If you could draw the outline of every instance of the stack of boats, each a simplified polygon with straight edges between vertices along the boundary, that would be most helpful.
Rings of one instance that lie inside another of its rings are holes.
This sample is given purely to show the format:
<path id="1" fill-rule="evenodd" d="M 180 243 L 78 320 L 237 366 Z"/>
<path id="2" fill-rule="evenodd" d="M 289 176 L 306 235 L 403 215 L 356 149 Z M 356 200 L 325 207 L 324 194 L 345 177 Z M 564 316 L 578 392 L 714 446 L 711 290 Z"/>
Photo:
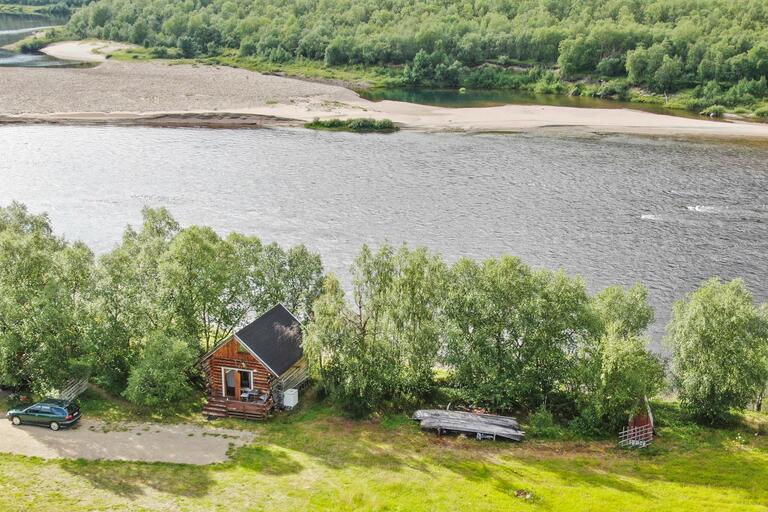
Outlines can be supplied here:
<path id="1" fill-rule="evenodd" d="M 433 410 L 418 410 L 413 414 L 413 419 L 420 422 L 422 429 L 436 430 L 438 434 L 448 433 L 473 435 L 480 440 L 501 438 L 516 441 L 522 441 L 525 435 L 516 419 L 512 417 L 457 411 Z"/>

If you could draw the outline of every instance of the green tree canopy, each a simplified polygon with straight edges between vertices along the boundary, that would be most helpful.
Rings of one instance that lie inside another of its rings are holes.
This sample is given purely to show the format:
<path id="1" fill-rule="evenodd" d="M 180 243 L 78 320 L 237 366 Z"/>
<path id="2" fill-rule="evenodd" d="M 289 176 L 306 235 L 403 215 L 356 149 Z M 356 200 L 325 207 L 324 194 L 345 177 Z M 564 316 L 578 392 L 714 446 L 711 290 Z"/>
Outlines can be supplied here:
<path id="1" fill-rule="evenodd" d="M 697 290 L 675 304 L 666 340 L 673 352 L 673 372 L 682 402 L 691 413 L 709 423 L 721 422 L 727 419 L 731 408 L 742 408 L 755 399 L 768 381 L 768 323 L 755 304 L 752 296 L 746 288 L 743 281 L 738 279 L 728 282 L 713 277 Z"/>
<path id="2" fill-rule="evenodd" d="M 615 330 L 622 335 L 642 335 L 654 320 L 654 312 L 648 302 L 648 290 L 642 284 L 637 284 L 628 289 L 618 286 L 614 286 L 607 288 L 593 297 L 592 302 L 594 308 L 599 317 L 606 326 L 615 326 Z"/>
<path id="3" fill-rule="evenodd" d="M 92 287 L 93 257 L 89 249 L 81 243 L 71 244 L 54 235 L 47 216 L 30 214 L 22 204 L 14 203 L 6 208 L 0 208 L 0 383 L 44 393 L 60 387 L 69 379 L 87 374 L 88 345 L 91 326 L 89 310 L 89 295 Z"/>
<path id="4" fill-rule="evenodd" d="M 286 251 L 276 244 L 264 245 L 258 237 L 232 233 L 224 239 L 209 227 L 192 226 L 182 229 L 166 210 L 144 208 L 142 229 L 127 228 L 120 245 L 100 258 L 96 270 L 96 284 L 94 296 L 95 322 L 93 341 L 95 358 L 93 364 L 99 382 L 115 392 L 123 392 L 131 370 L 141 358 L 148 333 L 163 333 L 170 338 L 185 340 L 191 353 L 198 356 L 238 327 L 278 303 L 283 303 L 300 318 L 307 318 L 310 309 L 321 288 L 323 269 L 320 257 L 303 246 L 292 247 Z"/>
<path id="5" fill-rule="evenodd" d="M 432 388 L 433 372 L 439 348 L 439 314 L 445 271 L 442 260 L 423 249 L 411 250 L 404 247 L 397 250 L 385 245 L 375 252 L 365 245 L 351 268 L 353 287 L 351 303 L 347 303 L 337 278 L 329 277 L 326 281 L 323 294 L 314 305 L 314 320 L 306 331 L 305 345 L 313 371 L 329 394 L 352 412 L 362 414 L 396 401 L 401 406 L 425 395 Z"/>
<path id="6" fill-rule="evenodd" d="M 545 403 L 556 401 L 575 386 L 578 347 L 596 332 L 597 323 L 589 305 L 589 299 L 583 280 L 568 278 L 564 273 L 532 269 L 516 257 L 504 257 L 480 263 L 463 258 L 451 269 L 445 309 L 447 328 L 446 362 L 455 368 L 457 383 L 467 390 L 476 404 L 506 409 L 523 406 L 533 409 Z"/>
<path id="7" fill-rule="evenodd" d="M 307 2 L 302 0 L 211 0 L 203 2 L 174 2 L 167 0 L 96 0 L 74 13 L 66 28 L 76 36 L 130 41 L 156 49 L 156 55 L 185 57 L 235 55 L 260 61 L 283 62 L 308 58 L 326 66 L 376 66 L 391 76 L 393 66 L 401 66 L 403 84 L 424 86 L 519 87 L 527 83 L 526 72 L 521 72 L 520 65 L 548 69 L 558 67 L 562 78 L 572 79 L 628 76 L 631 82 L 665 94 L 715 80 L 729 87 L 742 80 L 758 80 L 768 74 L 768 8 L 763 0 L 538 0 L 494 0 L 478 2 L 435 2 L 424 0 L 372 0 Z M 539 78 L 534 70 L 528 78 L 535 82 Z"/>

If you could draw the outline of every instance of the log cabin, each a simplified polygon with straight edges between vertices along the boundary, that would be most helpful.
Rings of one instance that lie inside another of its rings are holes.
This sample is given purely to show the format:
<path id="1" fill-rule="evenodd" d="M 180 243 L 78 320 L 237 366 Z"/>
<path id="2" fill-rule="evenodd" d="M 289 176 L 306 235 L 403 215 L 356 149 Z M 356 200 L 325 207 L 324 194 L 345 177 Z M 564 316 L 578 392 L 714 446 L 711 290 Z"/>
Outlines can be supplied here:
<path id="1" fill-rule="evenodd" d="M 208 390 L 208 401 L 203 410 L 203 414 L 209 417 L 233 417 L 247 419 L 266 419 L 275 407 L 282 407 L 285 391 L 299 389 L 308 379 L 309 375 L 307 362 L 302 349 L 302 331 L 300 321 L 282 304 L 278 304 L 255 320 L 219 343 L 201 359 Z"/>

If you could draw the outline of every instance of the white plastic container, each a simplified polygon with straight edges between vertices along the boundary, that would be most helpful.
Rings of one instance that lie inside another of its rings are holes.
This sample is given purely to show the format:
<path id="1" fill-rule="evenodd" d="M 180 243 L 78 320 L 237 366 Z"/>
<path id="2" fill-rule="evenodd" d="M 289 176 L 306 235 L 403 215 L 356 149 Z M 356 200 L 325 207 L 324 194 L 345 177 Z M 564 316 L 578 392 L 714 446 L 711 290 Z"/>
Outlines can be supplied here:
<path id="1" fill-rule="evenodd" d="M 283 406 L 288 409 L 291 409 L 298 405 L 298 389 L 293 388 L 286 390 L 283 394 Z"/>

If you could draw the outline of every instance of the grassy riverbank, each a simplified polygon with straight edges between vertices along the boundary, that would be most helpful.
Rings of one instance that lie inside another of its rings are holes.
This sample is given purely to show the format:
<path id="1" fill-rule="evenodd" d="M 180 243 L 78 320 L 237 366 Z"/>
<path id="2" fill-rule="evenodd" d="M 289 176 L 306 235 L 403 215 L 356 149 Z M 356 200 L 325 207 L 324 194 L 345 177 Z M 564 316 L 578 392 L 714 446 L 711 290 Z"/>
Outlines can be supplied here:
<path id="1" fill-rule="evenodd" d="M 52 461 L 0 454 L 0 509 L 38 511 L 62 508 L 74 511 L 109 510 L 207 510 L 244 509 L 282 511 L 306 509 L 344 511 L 400 510 L 415 511 L 465 510 L 488 511 L 503 510 L 614 511 L 696 511 L 715 508 L 720 511 L 764 511 L 768 500 L 768 435 L 768 416 L 752 413 L 742 417 L 739 424 L 729 429 L 711 429 L 690 425 L 677 419 L 674 407 L 660 410 L 660 420 L 666 422 L 654 447 L 642 453 L 617 449 L 613 440 L 528 440 L 521 444 L 481 442 L 420 432 L 415 424 L 403 415 L 382 416 L 363 421 L 347 420 L 326 405 L 316 403 L 264 423 L 250 423 L 237 420 L 215 423 L 256 431 L 258 442 L 234 452 L 231 462 L 208 466 L 96 461 Z M 83 404 L 84 413 L 100 416 L 104 411 L 91 410 L 95 398 L 89 397 Z"/>

